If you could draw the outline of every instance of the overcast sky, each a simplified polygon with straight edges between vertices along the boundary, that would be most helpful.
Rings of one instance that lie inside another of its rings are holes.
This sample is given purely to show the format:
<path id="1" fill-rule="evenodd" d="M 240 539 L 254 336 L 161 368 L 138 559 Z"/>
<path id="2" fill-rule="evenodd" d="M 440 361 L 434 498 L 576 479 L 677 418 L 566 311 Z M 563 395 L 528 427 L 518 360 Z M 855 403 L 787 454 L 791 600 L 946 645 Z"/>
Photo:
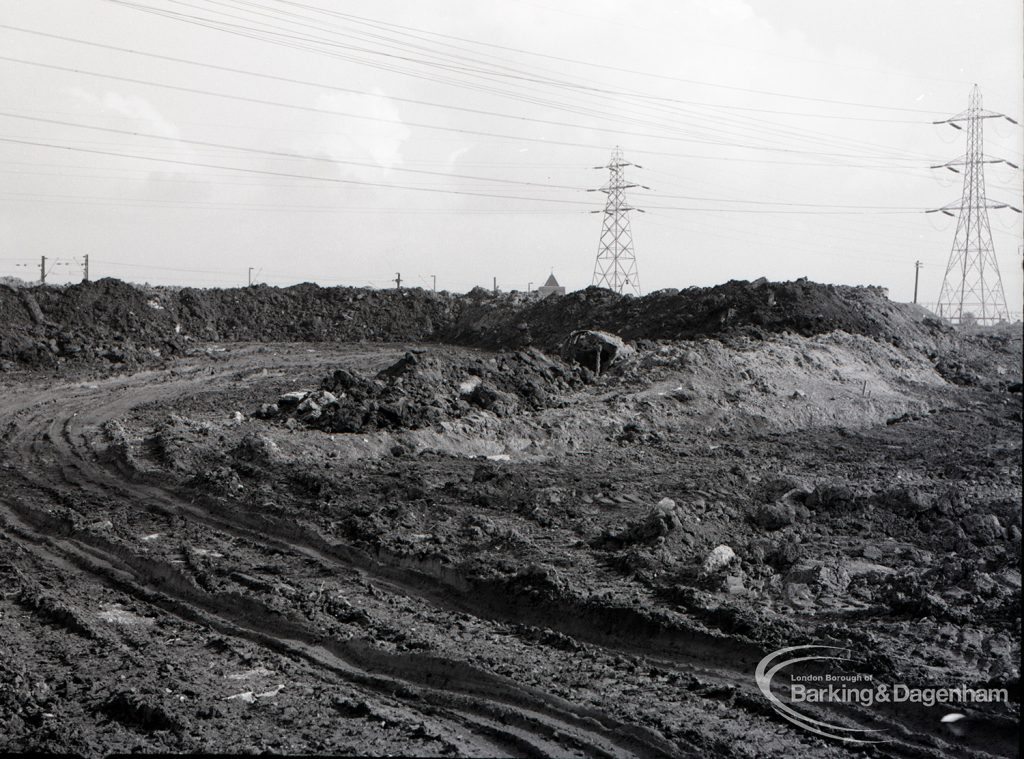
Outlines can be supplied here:
<path id="1" fill-rule="evenodd" d="M 922 211 L 960 200 L 960 175 L 927 167 L 963 155 L 965 132 L 930 123 L 965 109 L 973 82 L 981 86 L 985 107 L 1024 121 L 1023 16 L 1020 0 L 860 0 L 856 3 L 819 0 L 415 0 L 0 0 L 0 67 L 5 85 L 0 124 L 0 274 L 37 279 L 39 256 L 49 256 L 51 282 L 78 281 L 82 256 L 89 253 L 92 276 L 188 285 L 243 285 L 252 266 L 256 280 L 279 286 L 303 281 L 386 287 L 399 271 L 405 284 L 461 291 L 496 280 L 503 290 L 537 286 L 552 272 L 571 290 L 591 284 L 605 195 L 589 191 L 608 180 L 602 166 L 616 144 L 641 168 L 629 167 L 630 201 L 648 213 L 631 215 L 643 291 L 761 277 L 885 286 L 896 300 L 911 300 L 915 260 L 922 261 L 920 301 L 937 301 L 956 220 Z M 993 235 L 1011 313 L 1022 309 L 1021 215 L 991 211 Z M 985 152 L 1021 163 L 1024 130 L 1002 120 L 988 120 Z M 1021 205 L 1021 172 L 997 163 L 986 168 L 989 197 Z"/>

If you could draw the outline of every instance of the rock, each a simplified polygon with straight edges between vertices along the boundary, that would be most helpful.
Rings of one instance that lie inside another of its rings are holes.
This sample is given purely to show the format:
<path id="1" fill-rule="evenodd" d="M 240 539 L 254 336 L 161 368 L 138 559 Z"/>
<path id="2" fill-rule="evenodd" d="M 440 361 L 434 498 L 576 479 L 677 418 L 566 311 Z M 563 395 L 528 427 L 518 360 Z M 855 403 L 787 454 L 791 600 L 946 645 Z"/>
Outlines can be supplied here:
<path id="1" fill-rule="evenodd" d="M 291 391 L 280 396 L 276 405 L 281 408 L 293 407 L 298 405 L 307 398 L 310 393 L 307 391 Z"/>
<path id="2" fill-rule="evenodd" d="M 1007 534 L 997 516 L 990 514 L 970 514 L 962 519 L 961 523 L 964 531 L 972 541 L 980 545 L 991 545 L 1005 539 Z"/>
<path id="3" fill-rule="evenodd" d="M 807 584 L 799 583 L 786 583 L 783 590 L 784 596 L 788 602 L 798 607 L 804 607 L 813 605 L 814 595 Z"/>
<path id="4" fill-rule="evenodd" d="M 797 502 L 803 502 L 811 493 L 813 488 L 805 479 L 789 474 L 781 473 L 766 477 L 761 483 L 761 497 L 766 503 L 782 499 Z"/>
<path id="5" fill-rule="evenodd" d="M 805 585 L 815 590 L 833 595 L 840 595 L 846 591 L 850 583 L 851 578 L 843 560 L 827 563 L 808 562 L 798 564 L 785 574 L 784 582 L 788 583 Z"/>
<path id="6" fill-rule="evenodd" d="M 734 595 L 744 593 L 746 589 L 745 588 L 742 575 L 730 574 L 725 577 L 723 583 L 723 591 L 731 595 Z"/>
<path id="7" fill-rule="evenodd" d="M 931 533 L 935 538 L 944 551 L 954 551 L 959 550 L 967 539 L 965 531 L 957 524 L 948 518 L 942 518 L 935 520 L 931 527 Z"/>
<path id="8" fill-rule="evenodd" d="M 799 520 L 806 519 L 809 515 L 808 509 L 802 504 L 793 502 L 791 498 L 767 504 L 760 504 L 756 506 L 751 516 L 752 521 L 759 526 L 771 530 L 776 530 L 794 524 Z"/>
<path id="9" fill-rule="evenodd" d="M 256 696 L 253 691 L 246 691 L 225 697 L 224 700 L 238 700 L 248 704 L 252 704 L 256 702 Z"/>
<path id="10" fill-rule="evenodd" d="M 663 538 L 671 532 L 677 530 L 683 526 L 682 514 L 673 500 L 668 498 L 664 498 L 654 506 L 644 519 L 632 525 L 617 538 L 625 543 L 644 542 L 650 542 L 659 538 Z"/>
<path id="11" fill-rule="evenodd" d="M 901 485 L 884 490 L 878 497 L 880 505 L 897 514 L 911 517 L 931 509 L 935 504 L 935 498 L 917 487 L 906 485 Z"/>
<path id="12" fill-rule="evenodd" d="M 701 572 L 706 575 L 715 573 L 735 562 L 737 558 L 732 548 L 727 545 L 723 544 L 718 546 L 710 552 L 702 563 Z"/>
<path id="13" fill-rule="evenodd" d="M 824 483 L 816 486 L 813 491 L 806 499 L 806 505 L 816 509 L 835 509 L 847 507 L 855 503 L 856 495 L 849 487 L 841 484 Z"/>
<path id="14" fill-rule="evenodd" d="M 250 433 L 241 440 L 232 452 L 233 456 L 241 460 L 265 465 L 281 461 L 282 457 L 278 445 L 270 438 L 262 434 Z"/>
<path id="15" fill-rule="evenodd" d="M 594 330 L 579 330 L 572 333 L 563 345 L 562 354 L 565 359 L 576 363 L 598 374 L 617 363 L 627 359 L 636 351 L 619 337 L 610 333 Z"/>
<path id="16" fill-rule="evenodd" d="M 278 404 L 274 403 L 275 404 L 263 404 L 258 411 L 253 414 L 256 418 L 263 419 L 270 419 L 278 415 L 280 410 Z"/>

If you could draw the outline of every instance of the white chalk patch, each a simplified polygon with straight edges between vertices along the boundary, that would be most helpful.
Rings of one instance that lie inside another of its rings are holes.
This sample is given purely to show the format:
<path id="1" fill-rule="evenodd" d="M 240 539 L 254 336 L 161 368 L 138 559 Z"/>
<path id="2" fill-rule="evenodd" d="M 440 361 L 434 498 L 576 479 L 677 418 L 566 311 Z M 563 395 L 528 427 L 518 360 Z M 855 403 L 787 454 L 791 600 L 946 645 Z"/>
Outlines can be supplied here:
<path id="1" fill-rule="evenodd" d="M 227 679 L 238 680 L 246 680 L 256 677 L 260 677 L 274 674 L 274 672 L 262 667 L 259 667 L 242 672 L 226 675 Z"/>
<path id="2" fill-rule="evenodd" d="M 148 626 L 154 624 L 154 619 L 143 617 L 123 608 L 120 604 L 105 605 L 104 610 L 98 613 L 98 618 L 107 623 L 128 626 Z"/>

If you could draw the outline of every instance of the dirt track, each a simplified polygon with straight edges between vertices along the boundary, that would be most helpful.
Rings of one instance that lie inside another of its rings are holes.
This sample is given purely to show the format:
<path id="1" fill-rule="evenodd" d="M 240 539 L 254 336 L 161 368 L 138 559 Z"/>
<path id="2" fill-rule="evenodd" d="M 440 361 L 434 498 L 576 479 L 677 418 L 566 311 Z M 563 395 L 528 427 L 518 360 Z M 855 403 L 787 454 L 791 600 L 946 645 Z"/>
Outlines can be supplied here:
<path id="1" fill-rule="evenodd" d="M 896 616 L 874 574 L 875 596 L 859 602 L 823 591 L 808 605 L 784 601 L 768 580 L 773 571 L 748 558 L 745 593 L 731 601 L 714 588 L 680 591 L 709 548 L 724 541 L 752 557 L 761 533 L 798 534 L 802 557 L 859 556 L 867 544 L 898 541 L 918 552 L 864 553 L 904 574 L 940 544 L 881 513 L 828 513 L 784 529 L 743 527 L 748 499 L 775 472 L 878 484 L 898 469 L 904 479 L 959 479 L 994 502 L 1020 489 L 1020 424 L 1002 394 L 961 391 L 922 382 L 889 395 L 878 374 L 876 397 L 858 400 L 859 382 L 842 381 L 861 424 L 821 427 L 828 399 L 776 414 L 770 425 L 748 398 L 723 423 L 755 434 L 708 430 L 705 412 L 668 419 L 663 393 L 679 379 L 668 370 L 627 393 L 613 378 L 527 420 L 473 416 L 436 435 L 428 430 L 341 437 L 228 416 L 236 410 L 247 414 L 280 392 L 310 385 L 340 366 L 376 371 L 403 354 L 401 346 L 235 346 L 158 370 L 74 383 L 28 381 L 1 399 L 3 470 L 0 497 L 0 629 L 11 654 L 1 662 L 0 712 L 10 726 L 4 749 L 73 751 L 93 755 L 130 749 L 538 756 L 846 755 L 849 749 L 792 727 L 774 714 L 756 691 L 751 672 L 772 644 L 837 641 L 875 655 L 879 674 L 920 678 L 925 670 L 1009 684 L 1019 696 L 1019 622 L 1000 614 L 960 625 L 961 641 L 931 637 L 944 620 Z M 818 718 L 882 728 L 890 742 L 856 752 L 895 756 L 1011 756 L 1015 751 L 1017 722 L 1010 708 L 981 710 L 963 738 L 941 731 L 939 709 L 889 711 L 831 707 L 813 711 Z M 700 527 L 637 546 L 614 543 L 665 494 L 700 512 Z M 987 446 L 997 476 L 937 474 L 948 463 L 971 464 L 959 451 L 928 455 L 912 448 L 924 438 Z M 995 573 L 1014 563 L 1012 548 L 981 560 Z M 257 457 L 240 461 L 247 437 L 264 447 Z M 962 631 L 973 626 L 982 641 L 981 655 Z M 986 424 L 962 418 L 971 403 Z M 535 504 L 525 494 L 556 493 Z"/>

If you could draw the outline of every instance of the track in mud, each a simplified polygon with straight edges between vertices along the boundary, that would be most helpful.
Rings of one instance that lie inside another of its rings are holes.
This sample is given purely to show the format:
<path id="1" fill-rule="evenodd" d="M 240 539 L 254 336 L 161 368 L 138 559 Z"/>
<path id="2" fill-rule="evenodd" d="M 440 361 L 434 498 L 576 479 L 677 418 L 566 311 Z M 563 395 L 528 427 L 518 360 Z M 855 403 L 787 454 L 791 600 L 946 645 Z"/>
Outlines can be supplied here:
<path id="1" fill-rule="evenodd" d="M 3 432 L 5 487 L 0 499 L 8 580 L 33 574 L 43 580 L 19 591 L 13 615 L 23 636 L 31 636 L 43 619 L 41 638 L 74 629 L 105 657 L 164 661 L 170 676 L 153 678 L 136 672 L 128 685 L 80 660 L 91 689 L 64 715 L 52 710 L 61 699 L 43 700 L 37 726 L 14 748 L 55 747 L 93 753 L 132 748 L 221 751 L 239 748 L 374 753 L 565 756 L 664 756 L 745 753 L 741 736 L 755 732 L 761 752 L 840 756 L 844 749 L 790 728 L 757 699 L 750 674 L 762 650 L 741 637 L 657 624 L 635 610 L 587 608 L 539 595 L 502 597 L 500 585 L 445 574 L 444 567 L 326 537 L 289 516 L 261 513 L 238 500 L 194 493 L 173 479 L 133 469 L 103 446 L 102 427 L 146 405 L 170 409 L 219 388 L 275 372 L 306 375 L 336 364 L 339 356 L 292 351 L 273 358 L 244 348 L 215 363 L 205 361 L 84 385 L 55 387 L 0 402 L 0 416 L 10 422 Z M 931 733 L 881 714 L 818 712 L 837 721 L 863 716 L 895 737 L 882 752 L 888 755 L 925 756 L 944 749 Z M 226 701 L 243 663 L 252 671 L 277 672 L 278 692 L 235 689 L 251 697 Z M 104 709 L 116 716 L 90 734 L 75 725 L 82 713 Z M 145 623 L 104 624 L 114 609 Z M 378 352 L 348 353 L 346 362 L 378 360 Z M 345 605 L 321 604 L 325 584 Z M 212 571 L 209 555 L 228 566 Z"/>

